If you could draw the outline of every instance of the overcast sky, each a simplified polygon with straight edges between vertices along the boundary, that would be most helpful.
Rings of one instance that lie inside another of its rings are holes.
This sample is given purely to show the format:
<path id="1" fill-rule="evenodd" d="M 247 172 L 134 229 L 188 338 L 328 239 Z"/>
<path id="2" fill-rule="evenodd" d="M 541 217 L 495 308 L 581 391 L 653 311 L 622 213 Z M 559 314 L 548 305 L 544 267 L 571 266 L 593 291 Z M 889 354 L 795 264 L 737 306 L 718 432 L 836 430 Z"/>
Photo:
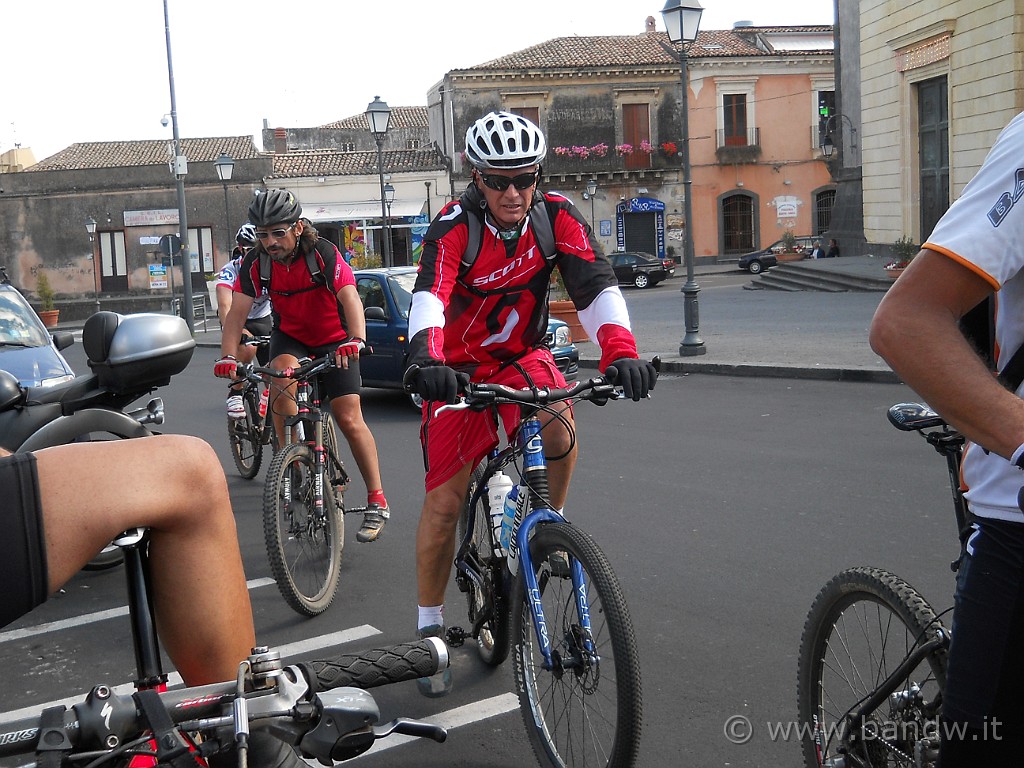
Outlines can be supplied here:
<path id="1" fill-rule="evenodd" d="M 663 0 L 648 0 L 650 6 L 631 0 L 514 0 L 508 3 L 463 2 L 302 0 L 167 0 L 178 123 L 182 138 L 256 134 L 256 147 L 265 118 L 271 127 L 316 126 L 362 112 L 376 94 L 392 106 L 425 105 L 427 90 L 449 70 L 473 66 L 558 36 L 641 34 L 646 16 L 653 15 L 661 31 Z M 4 87 L 0 100 L 0 152 L 19 146 L 31 148 L 38 161 L 76 142 L 171 138 L 171 129 L 161 127 L 160 118 L 171 111 L 163 0 L 18 0 L 4 4 L 0 65 Z M 757 0 L 701 0 L 705 9 L 700 29 L 727 29 L 740 19 L 763 25 L 832 24 L 833 0 L 790 0 L 778 4 Z"/>

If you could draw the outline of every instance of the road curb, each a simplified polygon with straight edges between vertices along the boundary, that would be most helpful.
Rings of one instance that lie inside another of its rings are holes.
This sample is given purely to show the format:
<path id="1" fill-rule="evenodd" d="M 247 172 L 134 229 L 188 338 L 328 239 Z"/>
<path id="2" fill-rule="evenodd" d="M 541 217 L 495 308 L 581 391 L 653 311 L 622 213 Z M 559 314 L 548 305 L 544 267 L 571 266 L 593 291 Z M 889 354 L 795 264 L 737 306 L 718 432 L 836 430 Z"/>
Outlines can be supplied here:
<path id="1" fill-rule="evenodd" d="M 869 383 L 902 383 L 893 371 L 886 369 L 844 368 L 823 366 L 819 367 L 793 366 L 770 364 L 717 363 L 708 361 L 695 361 L 667 360 L 663 356 L 661 366 L 662 373 L 703 374 L 769 378 L 790 378 L 812 380 Z M 580 359 L 580 368 L 597 369 L 599 361 Z"/>

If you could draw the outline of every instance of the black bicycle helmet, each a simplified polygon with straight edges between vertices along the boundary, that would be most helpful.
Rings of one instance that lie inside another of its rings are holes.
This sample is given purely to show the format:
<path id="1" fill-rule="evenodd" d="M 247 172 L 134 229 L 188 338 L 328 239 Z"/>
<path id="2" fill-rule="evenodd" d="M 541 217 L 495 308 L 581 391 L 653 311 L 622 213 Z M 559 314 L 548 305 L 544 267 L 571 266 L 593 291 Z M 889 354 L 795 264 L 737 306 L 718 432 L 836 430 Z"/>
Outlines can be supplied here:
<path id="1" fill-rule="evenodd" d="M 257 227 L 283 223 L 291 224 L 298 221 L 302 213 L 302 208 L 298 201 L 290 191 L 283 189 L 270 189 L 264 193 L 257 195 L 250 205 L 248 211 L 248 220 Z"/>

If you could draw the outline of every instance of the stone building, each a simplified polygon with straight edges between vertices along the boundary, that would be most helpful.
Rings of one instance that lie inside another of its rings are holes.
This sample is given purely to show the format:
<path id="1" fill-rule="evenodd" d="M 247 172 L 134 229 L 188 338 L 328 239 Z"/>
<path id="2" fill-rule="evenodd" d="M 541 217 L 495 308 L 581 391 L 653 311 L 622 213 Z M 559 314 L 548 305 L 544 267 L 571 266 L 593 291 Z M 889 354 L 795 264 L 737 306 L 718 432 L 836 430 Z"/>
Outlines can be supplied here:
<path id="1" fill-rule="evenodd" d="M 450 71 L 428 94 L 430 134 L 453 163 L 452 194 L 459 194 L 469 175 L 460 155 L 462 139 L 469 124 L 487 111 L 505 109 L 531 118 L 546 131 L 550 150 L 544 165 L 544 185 L 572 197 L 592 221 L 605 250 L 630 249 L 677 257 L 681 256 L 683 184 L 681 170 L 681 77 L 679 51 L 649 17 L 646 31 L 638 35 L 557 38 L 470 68 Z M 835 187 L 819 150 L 821 132 L 820 105 L 834 103 L 834 71 L 831 26 L 755 27 L 738 24 L 731 30 L 703 30 L 687 49 L 690 88 L 688 97 L 694 221 L 692 227 L 698 261 L 747 252 L 779 239 L 787 229 L 801 235 L 827 231 Z M 584 203 L 583 192 L 589 179 L 597 180 L 597 196 Z"/>

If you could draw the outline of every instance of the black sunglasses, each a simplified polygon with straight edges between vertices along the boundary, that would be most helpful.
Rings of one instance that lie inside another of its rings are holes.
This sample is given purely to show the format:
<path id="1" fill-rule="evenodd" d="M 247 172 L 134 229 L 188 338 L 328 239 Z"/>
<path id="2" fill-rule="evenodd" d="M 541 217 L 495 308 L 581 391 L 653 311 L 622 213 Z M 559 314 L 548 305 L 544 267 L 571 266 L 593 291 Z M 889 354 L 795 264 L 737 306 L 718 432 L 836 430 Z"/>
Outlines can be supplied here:
<path id="1" fill-rule="evenodd" d="M 501 175 L 490 175 L 478 172 L 478 174 L 484 185 L 496 191 L 503 192 L 512 184 L 518 191 L 525 191 L 533 186 L 537 183 L 538 175 L 538 171 L 520 175 L 513 177 L 509 177 Z"/>

